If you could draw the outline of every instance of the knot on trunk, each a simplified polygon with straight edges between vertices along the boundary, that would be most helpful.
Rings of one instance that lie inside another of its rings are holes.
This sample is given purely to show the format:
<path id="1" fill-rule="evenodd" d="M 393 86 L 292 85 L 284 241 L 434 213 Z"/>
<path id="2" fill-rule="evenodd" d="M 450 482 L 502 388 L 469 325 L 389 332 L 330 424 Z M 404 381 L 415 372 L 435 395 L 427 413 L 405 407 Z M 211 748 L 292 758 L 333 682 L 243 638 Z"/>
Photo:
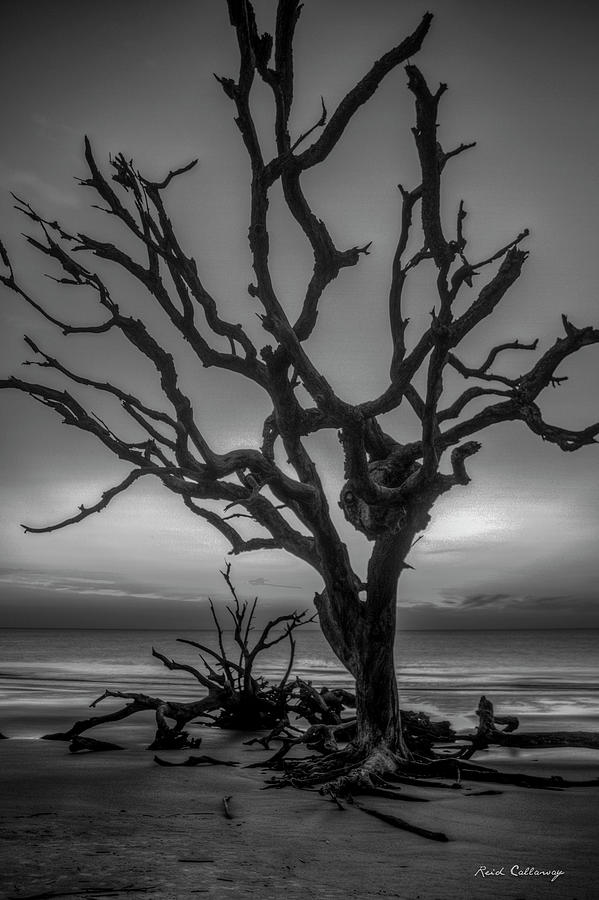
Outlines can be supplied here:
<path id="1" fill-rule="evenodd" d="M 407 523 L 410 513 L 407 498 L 401 496 L 401 488 L 407 478 L 415 473 L 420 466 L 416 463 L 407 463 L 391 454 L 386 459 L 372 461 L 368 466 L 369 479 L 373 484 L 396 491 L 396 497 L 389 492 L 372 502 L 363 499 L 359 488 L 351 480 L 346 482 L 341 490 L 339 505 L 348 521 L 371 541 L 382 535 L 401 531 Z"/>

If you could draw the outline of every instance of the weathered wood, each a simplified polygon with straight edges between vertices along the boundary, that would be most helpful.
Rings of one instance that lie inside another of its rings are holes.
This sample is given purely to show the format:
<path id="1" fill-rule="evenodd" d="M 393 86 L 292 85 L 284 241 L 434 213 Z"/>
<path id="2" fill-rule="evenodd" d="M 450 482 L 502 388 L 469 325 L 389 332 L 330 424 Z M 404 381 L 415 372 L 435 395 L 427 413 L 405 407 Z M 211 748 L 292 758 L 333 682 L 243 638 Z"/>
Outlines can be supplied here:
<path id="1" fill-rule="evenodd" d="M 108 690 L 89 705 L 93 707 L 108 698 L 121 698 L 133 701 L 115 712 L 75 722 L 68 731 L 48 734 L 41 737 L 45 740 L 71 741 L 89 729 L 111 722 L 119 721 L 141 711 L 153 710 L 156 716 L 157 730 L 153 744 L 159 744 L 155 749 L 179 749 L 186 746 L 197 747 L 197 739 L 191 738 L 183 730 L 183 725 L 201 715 L 206 711 L 218 708 L 220 701 L 219 693 L 215 692 L 205 698 L 187 703 L 169 701 L 139 693 Z M 167 724 L 167 717 L 175 721 L 172 727 Z"/>
<path id="2" fill-rule="evenodd" d="M 297 677 L 296 681 L 299 691 L 299 701 L 296 707 L 297 713 L 307 720 L 311 724 L 327 724 L 336 725 L 341 723 L 339 712 L 343 707 L 343 702 L 338 695 L 333 695 L 333 706 L 326 700 L 327 693 L 317 691 L 310 683 Z"/>
<path id="3" fill-rule="evenodd" d="M 69 748 L 69 753 L 90 752 L 102 752 L 119 750 L 123 750 L 123 747 L 114 743 L 76 735 L 72 739 Z"/>
<path id="4" fill-rule="evenodd" d="M 569 732 L 565 731 L 558 731 L 554 732 L 524 732 L 516 734 L 508 734 L 502 733 L 494 736 L 490 743 L 505 747 L 527 748 L 577 747 L 584 748 L 599 749 L 599 733 L 578 731 Z"/>
<path id="5" fill-rule="evenodd" d="M 410 751 L 427 754 L 436 743 L 450 743 L 456 740 L 456 734 L 448 721 L 432 722 L 429 716 L 425 713 L 406 710 L 401 710 L 401 717 L 406 743 Z"/>
<path id="6" fill-rule="evenodd" d="M 399 817 L 370 808 L 354 800 L 353 805 L 358 809 L 367 814 L 395 827 L 418 835 L 427 839 L 439 842 L 448 842 L 449 838 L 446 834 L 416 826 Z"/>
<path id="7" fill-rule="evenodd" d="M 222 766 L 235 767 L 239 765 L 237 761 L 222 760 L 206 755 L 199 756 L 189 756 L 186 760 L 179 762 L 172 761 L 163 759 L 154 755 L 154 761 L 159 765 L 165 767 L 193 767 L 209 765 L 214 766 Z"/>
<path id="8" fill-rule="evenodd" d="M 306 612 L 285 614 L 267 622 L 256 639 L 251 641 L 252 628 L 257 600 L 251 606 L 239 600 L 230 576 L 231 567 L 228 563 L 222 574 L 234 601 L 225 607 L 234 622 L 234 640 L 239 653 L 239 662 L 228 659 L 223 640 L 223 629 L 213 604 L 211 608 L 218 639 L 218 651 L 192 640 L 178 639 L 199 649 L 206 674 L 195 667 L 175 660 L 152 648 L 152 655 L 170 670 L 183 672 L 195 678 L 208 692 L 206 696 L 190 702 L 171 701 L 135 692 L 108 690 L 90 704 L 92 708 L 109 698 L 120 698 L 132 701 L 117 711 L 76 721 L 68 731 L 44 735 L 42 739 L 68 741 L 88 730 L 103 724 L 119 721 L 139 712 L 153 710 L 156 721 L 155 736 L 148 749 L 157 750 L 198 749 L 202 739 L 190 736 L 185 726 L 194 720 L 219 713 L 211 719 L 213 724 L 223 728 L 250 730 L 288 728 L 288 714 L 305 712 L 315 724 L 324 721 L 340 722 L 339 717 L 313 687 L 305 682 L 290 683 L 288 679 L 294 654 L 293 631 L 313 620 Z M 277 686 L 254 674 L 256 660 L 262 652 L 288 638 L 290 642 L 290 660 L 285 676 Z M 329 695 L 336 708 L 343 708 L 344 699 L 351 703 L 351 693 L 342 691 Z M 216 667 L 206 662 L 205 656 L 211 657 Z"/>
<path id="9" fill-rule="evenodd" d="M 477 714 L 479 718 L 479 725 L 475 735 L 464 738 L 471 741 L 474 749 L 481 749 L 490 745 L 496 745 L 505 747 L 526 748 L 578 747 L 584 748 L 599 749 L 599 733 L 579 731 L 527 732 L 514 733 L 520 724 L 515 716 L 496 716 L 492 702 L 483 695 L 480 699 Z M 500 730 L 496 727 L 498 724 L 506 727 Z"/>

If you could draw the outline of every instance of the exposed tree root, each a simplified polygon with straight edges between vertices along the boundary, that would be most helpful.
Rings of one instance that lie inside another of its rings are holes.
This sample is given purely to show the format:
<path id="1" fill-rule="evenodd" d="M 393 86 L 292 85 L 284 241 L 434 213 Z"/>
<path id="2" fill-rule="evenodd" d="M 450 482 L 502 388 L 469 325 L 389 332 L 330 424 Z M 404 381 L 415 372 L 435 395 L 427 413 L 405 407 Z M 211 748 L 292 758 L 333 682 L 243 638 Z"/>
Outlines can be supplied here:
<path id="1" fill-rule="evenodd" d="M 289 681 L 295 649 L 292 631 L 306 621 L 304 613 L 281 616 L 268 623 L 252 646 L 249 639 L 256 606 L 239 602 L 227 569 L 222 573 L 233 597 L 233 604 L 227 607 L 234 624 L 234 638 L 239 654 L 238 661 L 230 660 L 225 649 L 222 628 L 213 607 L 219 651 L 190 640 L 180 640 L 198 649 L 206 671 L 178 662 L 153 649 L 153 655 L 170 670 L 187 672 L 207 690 L 207 695 L 196 701 L 181 703 L 139 693 L 107 690 L 91 704 L 92 708 L 107 698 L 122 698 L 131 702 L 114 712 L 78 721 L 67 732 L 45 735 L 46 739 L 69 740 L 71 752 L 123 749 L 117 745 L 80 736 L 84 731 L 102 724 L 121 720 L 142 711 L 153 710 L 157 728 L 150 750 L 197 749 L 202 739 L 191 737 L 185 727 L 194 719 L 210 719 L 210 724 L 223 727 L 268 731 L 266 735 L 246 740 L 246 745 L 258 744 L 268 750 L 279 744 L 270 759 L 249 765 L 281 773 L 267 782 L 269 788 L 293 787 L 304 790 L 317 790 L 344 810 L 346 803 L 388 824 L 435 841 L 448 841 L 447 835 L 411 824 L 396 816 L 363 806 L 355 798 L 366 795 L 385 800 L 425 804 L 435 797 L 421 795 L 418 790 L 460 790 L 466 782 L 498 784 L 557 791 L 576 786 L 599 786 L 599 780 L 569 781 L 558 776 L 544 777 L 520 773 L 503 772 L 469 761 L 476 752 L 492 745 L 514 747 L 599 747 L 599 734 L 583 732 L 517 733 L 519 720 L 512 716 L 495 716 L 492 703 L 482 696 L 478 708 L 479 726 L 473 734 L 457 736 L 449 722 L 434 723 L 424 712 L 400 711 L 406 752 L 398 753 L 382 742 L 360 747 L 356 718 L 344 718 L 344 710 L 356 707 L 355 695 L 345 689 L 317 688 L 302 678 Z M 290 641 L 290 659 L 282 680 L 274 686 L 254 675 L 253 666 L 258 654 L 286 638 Z M 218 765 L 235 766 L 239 763 L 200 754 L 177 763 L 154 755 L 156 764 L 166 767 Z M 292 714 L 310 725 L 304 730 L 289 723 Z M 492 796 L 502 792 L 493 789 L 467 793 L 471 796 Z M 311 756 L 289 758 L 294 748 L 313 752 Z M 273 629 L 282 624 L 283 632 L 273 636 Z"/>
<path id="2" fill-rule="evenodd" d="M 430 776 L 434 777 L 449 778 L 459 783 L 463 780 L 490 783 L 497 783 L 532 788 L 545 788 L 555 790 L 559 790 L 563 788 L 581 786 L 599 786 L 599 779 L 594 779 L 582 781 L 571 781 L 558 776 L 545 777 L 518 773 L 506 773 L 487 767 L 477 766 L 455 758 L 434 760 L 427 764 L 405 763 L 403 768 L 406 773 L 417 779 L 426 779 Z M 392 775 L 389 780 L 394 780 Z"/>
<path id="3" fill-rule="evenodd" d="M 198 701 L 187 703 L 174 702 L 138 693 L 107 690 L 90 705 L 94 707 L 107 698 L 124 698 L 133 701 L 124 707 L 112 713 L 75 722 L 67 732 L 61 732 L 44 735 L 42 739 L 53 740 L 72 741 L 86 731 L 99 725 L 121 720 L 141 711 L 154 710 L 156 719 L 156 735 L 149 749 L 178 749 L 197 746 L 197 739 L 191 738 L 183 728 L 185 724 L 208 710 L 216 708 L 221 700 L 215 691 Z M 174 725 L 169 725 L 168 719 L 173 721 Z"/>
<path id="4" fill-rule="evenodd" d="M 420 734 L 413 734 L 406 742 L 414 748 L 413 759 L 404 759 L 381 744 L 367 751 L 351 742 L 341 749 L 335 742 L 335 749 L 328 753 L 322 745 L 317 748 L 324 755 L 301 759 L 286 759 L 288 751 L 302 743 L 306 746 L 310 729 L 302 736 L 276 733 L 261 742 L 267 748 L 271 740 L 282 740 L 282 745 L 275 755 L 263 765 L 284 772 L 281 776 L 269 780 L 268 787 L 291 786 L 302 789 L 317 789 L 343 809 L 345 802 L 395 827 L 410 831 L 432 840 L 448 841 L 447 835 L 413 825 L 396 816 L 366 807 L 356 801 L 356 796 L 367 795 L 395 801 L 426 802 L 429 798 L 403 790 L 404 786 L 437 790 L 461 790 L 467 782 L 498 784 L 557 791 L 572 787 L 599 786 L 599 779 L 574 781 L 557 776 L 546 777 L 521 773 L 504 772 L 468 761 L 462 746 L 452 755 L 441 755 L 434 750 L 434 742 L 440 739 L 445 744 L 449 736 L 455 737 L 448 723 L 428 728 L 428 718 L 423 714 L 412 713 L 409 717 L 412 723 L 417 723 Z M 599 736 L 594 734 L 564 733 L 548 734 L 525 734 L 520 744 L 512 739 L 519 723 L 515 717 L 494 717 L 492 704 L 483 697 L 479 706 L 480 725 L 476 733 L 460 740 L 470 740 L 469 755 L 488 745 L 535 747 L 574 746 L 597 747 Z M 471 797 L 500 795 L 501 791 L 491 789 L 464 794 Z M 428 755 L 421 754 L 421 749 L 428 744 L 430 748 Z M 496 728 L 497 723 L 506 727 L 502 732 Z M 318 726 L 334 730 L 336 726 Z"/>
<path id="5" fill-rule="evenodd" d="M 347 705 L 355 705 L 355 698 L 346 690 L 323 690 L 319 693 L 307 682 L 297 679 L 293 683 L 289 681 L 295 654 L 294 630 L 314 620 L 304 612 L 278 616 L 266 624 L 255 641 L 251 642 L 257 599 L 250 605 L 240 601 L 230 578 L 230 564 L 222 573 L 234 601 L 225 607 L 233 622 L 233 638 L 238 660 L 230 659 L 225 646 L 223 628 L 211 602 L 210 606 L 216 630 L 218 650 L 192 640 L 178 639 L 198 650 L 205 671 L 170 658 L 153 647 L 152 655 L 171 671 L 180 671 L 192 676 L 207 693 L 203 698 L 187 703 L 172 701 L 136 692 L 107 690 L 89 705 L 93 708 L 108 698 L 120 698 L 132 701 L 116 711 L 75 722 L 68 731 L 45 735 L 43 739 L 70 741 L 92 728 L 122 720 L 142 711 L 154 711 L 157 731 L 148 749 L 157 750 L 196 748 L 200 743 L 184 729 L 193 719 L 208 719 L 218 727 L 245 730 L 270 729 L 273 736 L 291 728 L 288 717 L 292 714 L 303 717 L 313 725 L 341 726 L 340 711 Z M 255 661 L 261 653 L 284 640 L 289 640 L 289 661 L 285 672 L 278 684 L 271 684 L 254 673 Z M 315 732 L 310 737 L 323 752 L 332 749 L 333 737 L 324 732 Z M 342 729 L 343 740 L 348 740 L 352 732 Z"/>
<path id="6" fill-rule="evenodd" d="M 425 829 L 407 822 L 407 821 L 396 816 L 381 812 L 372 808 L 366 807 L 354 799 L 353 805 L 365 813 L 389 824 L 395 827 L 418 835 L 434 841 L 443 842 L 448 842 L 450 838 L 444 833 Z"/>

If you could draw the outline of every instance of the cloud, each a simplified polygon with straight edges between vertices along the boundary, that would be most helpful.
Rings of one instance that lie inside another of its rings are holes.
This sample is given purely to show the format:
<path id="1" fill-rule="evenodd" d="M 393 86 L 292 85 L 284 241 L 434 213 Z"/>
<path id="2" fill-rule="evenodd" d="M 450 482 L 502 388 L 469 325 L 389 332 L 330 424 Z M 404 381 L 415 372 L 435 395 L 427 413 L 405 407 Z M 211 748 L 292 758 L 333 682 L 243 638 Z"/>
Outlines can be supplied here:
<path id="1" fill-rule="evenodd" d="M 51 204 L 56 206 L 72 208 L 79 206 L 79 198 L 74 191 L 58 188 L 50 182 L 42 178 L 36 173 L 30 170 L 9 168 L 4 164 L 0 164 L 0 185 L 20 195 L 25 190 L 28 200 Z"/>
<path id="2" fill-rule="evenodd" d="M 97 584 L 115 584 L 114 580 L 108 579 L 93 578 L 78 576 L 77 577 L 71 576 L 62 576 L 62 581 L 70 582 Z"/>
<path id="3" fill-rule="evenodd" d="M 169 600 L 174 598 L 169 596 L 150 592 L 135 592 L 119 589 L 97 588 L 78 588 L 74 585 L 72 588 L 63 586 L 54 588 L 64 593 L 74 593 L 80 596 L 92 595 L 95 596 L 104 596 L 114 598 L 146 599 L 157 600 Z"/>
<path id="4" fill-rule="evenodd" d="M 452 539 L 430 539 L 427 537 L 418 546 L 414 554 L 430 556 L 463 553 L 461 554 L 477 552 L 488 547 L 496 542 L 496 538 L 494 537 L 468 540 L 464 538 Z"/>
<path id="5" fill-rule="evenodd" d="M 44 201 L 55 205 L 67 207 L 75 207 L 79 205 L 79 200 L 73 191 L 66 190 L 63 188 L 58 188 L 40 177 L 35 173 L 25 170 L 17 170 L 12 173 L 11 179 L 14 184 L 26 186 L 30 190 L 36 194 Z"/>
<path id="6" fill-rule="evenodd" d="M 503 630 L 558 628 L 599 628 L 599 604 L 593 596 L 581 594 L 533 594 L 455 590 L 442 590 L 434 599 L 419 602 L 413 598 L 402 599 L 398 606 L 400 628 Z"/>
<path id="7" fill-rule="evenodd" d="M 594 598 L 585 596 L 564 594 L 548 595 L 473 592 L 469 593 L 456 590 L 445 590 L 440 592 L 440 602 L 423 604 L 421 608 L 425 606 L 439 608 L 458 613 L 471 613 L 493 611 L 525 616 L 538 615 L 541 619 L 544 615 L 565 614 L 574 616 L 598 612 L 598 604 Z"/>
<path id="8" fill-rule="evenodd" d="M 279 588 L 300 590 L 304 589 L 299 585 L 279 584 L 271 582 L 261 577 L 251 579 L 247 582 L 254 586 L 265 586 Z"/>
<path id="9" fill-rule="evenodd" d="M 14 588 L 73 595 L 80 597 L 94 597 L 116 599 L 194 602 L 205 602 L 208 598 L 202 595 L 183 593 L 175 591 L 171 593 L 160 593 L 150 590 L 141 585 L 133 585 L 112 579 L 55 575 L 44 573 L 14 571 L 0 574 L 0 584 L 10 585 Z"/>
<path id="10" fill-rule="evenodd" d="M 54 141 L 59 139 L 62 135 L 75 136 L 79 137 L 79 132 L 74 128 L 68 125 L 59 122 L 51 118 L 44 114 L 38 113 L 34 113 L 31 117 L 32 123 L 48 138 Z"/>
<path id="11" fill-rule="evenodd" d="M 199 596 L 185 597 L 178 597 L 174 598 L 179 602 L 194 603 L 208 603 L 212 599 L 207 595 L 197 595 Z M 211 598 L 213 599 L 222 599 L 221 597 Z"/>
<path id="12" fill-rule="evenodd" d="M 447 590 L 439 592 L 445 603 L 443 605 L 461 609 L 478 609 L 485 608 L 491 605 L 501 607 L 512 605 L 516 603 L 520 604 L 524 598 L 517 595 L 502 593 L 481 593 L 463 594 L 455 590 Z"/>

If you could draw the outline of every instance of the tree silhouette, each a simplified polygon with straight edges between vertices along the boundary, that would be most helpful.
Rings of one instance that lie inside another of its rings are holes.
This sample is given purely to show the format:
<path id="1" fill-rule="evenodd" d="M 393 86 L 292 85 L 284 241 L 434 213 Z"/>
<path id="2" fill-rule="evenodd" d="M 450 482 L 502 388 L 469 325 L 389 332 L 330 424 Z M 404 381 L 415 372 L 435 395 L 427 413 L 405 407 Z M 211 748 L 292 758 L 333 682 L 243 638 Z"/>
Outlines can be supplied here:
<path id="1" fill-rule="evenodd" d="M 161 182 L 147 180 L 122 153 L 111 159 L 112 181 L 103 173 L 86 138 L 85 153 L 89 174 L 81 183 L 99 195 L 101 208 L 129 232 L 123 247 L 69 230 L 19 200 L 19 209 L 41 229 L 41 236 L 27 241 L 62 267 L 61 284 L 92 289 L 107 315 L 101 324 L 73 325 L 56 318 L 22 286 L 3 246 L 3 283 L 66 335 L 118 333 L 158 371 L 164 404 L 150 407 L 125 388 L 76 373 L 26 338 L 39 366 L 59 372 L 67 381 L 114 397 L 142 432 L 142 439 L 131 444 L 81 403 L 71 391 L 13 377 L 0 382 L 0 387 L 22 391 L 56 412 L 65 423 L 93 436 L 132 469 L 125 479 L 104 492 L 98 502 L 57 523 L 25 531 L 48 532 L 77 523 L 102 510 L 139 479 L 151 474 L 229 541 L 232 554 L 280 548 L 300 558 L 320 573 L 323 587 L 314 597 L 321 628 L 333 651 L 356 679 L 357 734 L 350 748 L 332 764 L 331 771 L 388 772 L 410 756 L 402 735 L 393 658 L 398 581 L 416 537 L 426 528 L 434 501 L 455 487 L 469 484 L 466 461 L 481 449 L 475 437 L 498 422 L 519 421 L 542 438 L 569 452 L 595 442 L 599 424 L 576 431 L 546 423 L 537 402 L 543 390 L 564 380 L 555 372 L 566 358 L 599 339 L 597 328 L 575 326 L 563 315 L 564 334 L 520 377 L 501 376 L 493 368 L 498 357 L 508 351 L 535 351 L 538 344 L 512 340 L 493 347 L 479 367 L 467 367 L 456 354 L 456 348 L 489 317 L 521 273 L 528 253 L 522 249 L 527 230 L 484 259 L 470 259 L 465 228 L 466 209 L 461 201 L 450 236 L 442 214 L 441 183 L 446 164 L 474 144 L 442 149 L 436 132 L 439 107 L 446 85 L 432 92 L 420 70 L 410 62 L 425 40 L 432 18 L 427 12 L 413 33 L 374 63 L 329 116 L 324 106 L 314 127 L 294 137 L 288 128 L 294 97 L 293 37 L 302 6 L 297 0 L 279 0 L 274 36 L 259 33 L 249 0 L 228 0 L 230 19 L 238 41 L 240 66 L 237 78 L 217 77 L 232 104 L 251 168 L 250 250 L 254 276 L 247 292 L 258 304 L 267 343 L 260 347 L 241 324 L 226 320 L 202 279 L 201 265 L 184 248 L 170 219 L 164 195 L 172 181 L 192 169 L 194 162 L 169 172 Z M 391 71 L 404 64 L 415 105 L 414 137 L 420 168 L 420 182 L 410 189 L 402 187 L 399 233 L 391 271 L 388 310 L 392 346 L 388 385 L 380 395 L 356 404 L 341 398 L 312 360 L 305 345 L 316 326 L 320 299 L 343 269 L 356 266 L 371 245 L 339 249 L 303 191 L 302 175 L 327 160 L 355 115 Z M 105 279 L 87 261 L 90 256 L 111 264 L 141 284 L 203 366 L 224 369 L 254 383 L 267 393 L 273 409 L 264 422 L 262 447 L 216 452 L 198 421 L 198 398 L 188 396 L 180 385 L 175 361 L 144 321 L 126 314 L 112 296 Z M 313 266 L 298 317 L 292 321 L 271 276 L 268 211 L 271 188 L 280 183 L 288 211 L 301 229 L 313 253 Z M 365 581 L 356 573 L 330 512 L 329 503 L 306 438 L 331 428 L 339 434 L 345 481 L 339 501 L 347 521 L 373 544 Z M 415 337 L 409 333 L 403 298 L 415 270 L 429 269 L 435 296 L 429 327 Z M 271 89 L 274 106 L 275 154 L 268 160 L 251 108 L 252 89 L 261 80 Z M 408 403 L 420 423 L 420 438 L 406 442 L 384 431 L 378 418 Z M 444 401 L 444 381 L 449 371 L 475 383 L 452 402 Z M 260 526 L 260 534 L 247 537 L 235 520 L 242 518 Z M 144 253 L 143 263 L 129 249 L 134 241 Z M 483 398 L 489 403 L 471 414 L 472 403 Z"/>

